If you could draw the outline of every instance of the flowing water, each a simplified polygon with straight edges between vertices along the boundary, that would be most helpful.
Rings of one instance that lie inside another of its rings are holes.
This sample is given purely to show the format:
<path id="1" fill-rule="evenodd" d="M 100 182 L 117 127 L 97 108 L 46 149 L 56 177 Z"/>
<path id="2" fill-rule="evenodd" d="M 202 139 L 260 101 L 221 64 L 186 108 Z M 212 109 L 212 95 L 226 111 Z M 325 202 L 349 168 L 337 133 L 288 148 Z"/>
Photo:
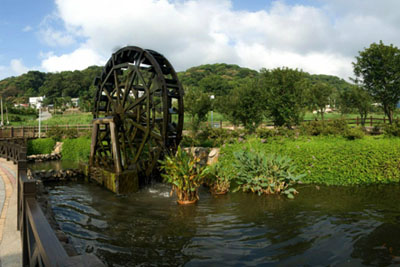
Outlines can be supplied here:
<path id="1" fill-rule="evenodd" d="M 97 185 L 85 183 L 70 183 L 62 185 L 48 185 L 49 196 L 56 218 L 62 229 L 72 240 L 79 252 L 94 253 L 109 266 L 163 265 L 214 266 L 272 265 L 277 266 L 325 266 L 329 265 L 350 266 L 370 265 L 383 266 L 400 264 L 400 186 L 393 185 L 360 187 L 334 187 L 298 185 L 299 194 L 292 200 L 275 196 L 259 196 L 252 194 L 236 193 L 215 197 L 209 194 L 204 187 L 200 192 L 200 201 L 194 206 L 177 206 L 175 196 L 169 197 L 169 186 L 162 184 L 154 184 L 130 196 L 117 196 Z"/>

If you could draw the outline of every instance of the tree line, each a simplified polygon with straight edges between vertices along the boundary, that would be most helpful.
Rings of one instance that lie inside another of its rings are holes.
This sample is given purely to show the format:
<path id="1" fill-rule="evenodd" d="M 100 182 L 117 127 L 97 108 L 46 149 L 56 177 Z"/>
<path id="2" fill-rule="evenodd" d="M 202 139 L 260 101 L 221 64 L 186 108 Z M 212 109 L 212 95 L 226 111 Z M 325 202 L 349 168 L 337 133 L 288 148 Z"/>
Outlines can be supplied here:
<path id="1" fill-rule="evenodd" d="M 212 74 L 190 84 L 186 89 L 185 102 L 185 109 L 190 115 L 194 129 L 198 128 L 200 122 L 206 120 L 208 112 L 212 109 L 221 113 L 227 119 L 235 125 L 241 124 L 250 131 L 254 130 L 265 119 L 272 120 L 275 126 L 285 126 L 289 128 L 299 124 L 303 119 L 307 111 L 316 111 L 323 120 L 327 105 L 335 108 L 344 114 L 357 112 L 361 119 L 361 124 L 364 125 L 368 114 L 377 106 L 381 108 L 391 124 L 393 120 L 393 114 L 400 100 L 400 50 L 392 45 L 384 45 L 381 40 L 378 44 L 374 43 L 360 52 L 353 63 L 355 78 L 351 83 L 345 81 L 334 76 L 322 75 L 311 75 L 300 70 L 287 68 L 263 69 L 261 71 L 237 80 L 233 78 L 223 80 L 224 75 L 217 76 Z M 192 78 L 203 75 L 211 66 L 207 65 L 204 70 L 200 69 L 199 74 L 192 75 Z M 215 94 L 215 100 L 210 99 L 209 94 Z M 221 84 L 225 83 L 225 90 L 221 90 Z M 212 79 L 208 79 L 211 75 Z"/>

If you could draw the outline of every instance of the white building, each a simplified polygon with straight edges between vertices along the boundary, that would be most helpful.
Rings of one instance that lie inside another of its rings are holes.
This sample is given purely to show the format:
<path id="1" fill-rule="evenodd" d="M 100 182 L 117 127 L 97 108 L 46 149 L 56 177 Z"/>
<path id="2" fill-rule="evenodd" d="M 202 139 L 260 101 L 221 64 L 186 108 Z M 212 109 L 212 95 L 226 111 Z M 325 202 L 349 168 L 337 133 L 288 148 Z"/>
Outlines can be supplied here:
<path id="1" fill-rule="evenodd" d="M 72 106 L 74 107 L 78 107 L 79 103 L 79 98 L 71 98 Z"/>
<path id="2" fill-rule="evenodd" d="M 29 106 L 35 108 L 41 108 L 42 106 L 42 101 L 44 100 L 45 96 L 41 96 L 39 97 L 29 97 Z"/>

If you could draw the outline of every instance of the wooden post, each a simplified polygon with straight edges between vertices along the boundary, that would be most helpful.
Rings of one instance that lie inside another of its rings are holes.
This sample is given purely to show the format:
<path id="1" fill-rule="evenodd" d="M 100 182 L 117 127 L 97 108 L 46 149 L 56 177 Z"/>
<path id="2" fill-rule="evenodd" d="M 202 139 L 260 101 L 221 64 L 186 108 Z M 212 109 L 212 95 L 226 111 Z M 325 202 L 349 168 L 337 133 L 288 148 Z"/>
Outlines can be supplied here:
<path id="1" fill-rule="evenodd" d="M 373 120 L 373 119 L 372 115 L 370 118 L 370 126 L 374 125 L 372 124 Z"/>
<path id="2" fill-rule="evenodd" d="M 10 138 L 13 138 L 14 136 L 14 131 L 12 126 L 10 129 Z"/>
<path id="3" fill-rule="evenodd" d="M 357 115 L 356 120 L 356 124 L 358 127 L 359 123 L 359 117 Z"/>
<path id="4" fill-rule="evenodd" d="M 96 144 L 98 132 L 99 126 L 98 124 L 94 124 L 92 133 L 91 148 L 89 163 L 89 166 L 93 166 L 94 162 L 94 155 L 96 147 Z"/>
<path id="5" fill-rule="evenodd" d="M 222 128 L 222 120 L 220 120 L 220 128 Z"/>
<path id="6" fill-rule="evenodd" d="M 115 169 L 116 173 L 121 173 L 122 171 L 122 164 L 120 154 L 119 144 L 117 136 L 115 122 L 113 122 L 113 121 L 109 123 L 111 136 L 112 149 L 114 160 Z"/>

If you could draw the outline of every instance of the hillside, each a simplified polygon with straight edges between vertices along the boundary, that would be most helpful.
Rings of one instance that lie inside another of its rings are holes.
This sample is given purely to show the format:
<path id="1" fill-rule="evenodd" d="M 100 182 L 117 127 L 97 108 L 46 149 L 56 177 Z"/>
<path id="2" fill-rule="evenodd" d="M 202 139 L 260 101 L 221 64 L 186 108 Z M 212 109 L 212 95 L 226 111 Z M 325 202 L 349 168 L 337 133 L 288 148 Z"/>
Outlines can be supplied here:
<path id="1" fill-rule="evenodd" d="M 92 83 L 95 77 L 101 73 L 102 67 L 96 66 L 91 66 L 84 70 L 80 71 L 65 71 L 57 73 L 47 73 L 36 71 L 29 71 L 28 73 L 15 77 L 10 77 L 0 81 L 0 94 L 6 99 L 8 103 L 26 103 L 28 97 L 46 95 L 46 104 L 53 103 L 57 98 L 64 97 L 80 97 L 83 102 L 89 102 L 93 99 L 94 89 Z M 224 95 L 228 94 L 230 90 L 250 79 L 258 77 L 258 72 L 248 68 L 244 68 L 237 65 L 220 63 L 218 64 L 210 64 L 193 67 L 177 74 L 184 88 L 193 87 L 200 87 L 203 91 L 217 95 Z M 312 82 L 322 81 L 331 85 L 339 92 L 350 85 L 346 81 L 335 76 L 306 74 Z"/>

